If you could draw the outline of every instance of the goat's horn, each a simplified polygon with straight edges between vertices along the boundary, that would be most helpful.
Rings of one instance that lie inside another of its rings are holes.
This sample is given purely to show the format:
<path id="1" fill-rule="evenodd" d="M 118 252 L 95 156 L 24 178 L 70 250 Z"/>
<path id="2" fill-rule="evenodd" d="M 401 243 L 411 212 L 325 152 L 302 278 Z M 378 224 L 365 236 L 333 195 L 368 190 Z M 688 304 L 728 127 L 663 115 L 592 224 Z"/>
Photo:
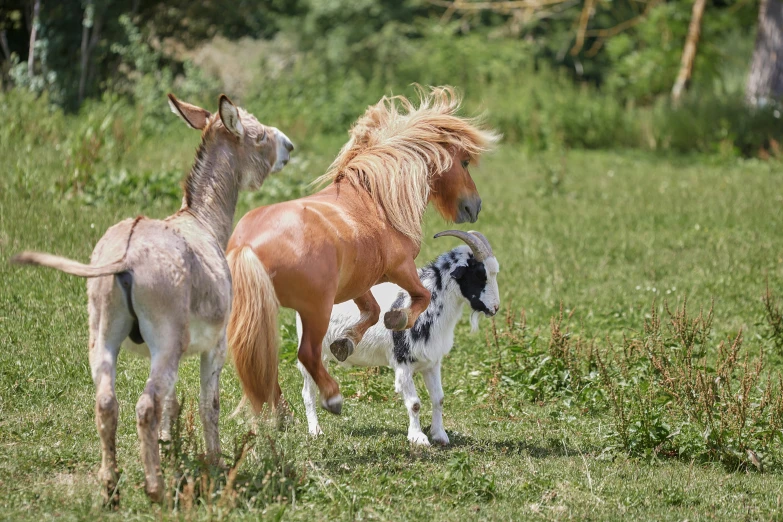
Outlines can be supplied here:
<path id="1" fill-rule="evenodd" d="M 488 257 L 493 257 L 494 253 L 491 245 L 487 238 L 480 232 L 471 230 L 469 233 L 478 237 L 484 242 L 488 251 Z"/>
<path id="2" fill-rule="evenodd" d="M 444 236 L 453 236 L 458 238 L 465 242 L 471 249 L 477 261 L 483 262 L 488 257 L 492 255 L 491 251 L 479 236 L 459 230 L 447 230 L 437 233 L 433 238 L 438 238 Z"/>

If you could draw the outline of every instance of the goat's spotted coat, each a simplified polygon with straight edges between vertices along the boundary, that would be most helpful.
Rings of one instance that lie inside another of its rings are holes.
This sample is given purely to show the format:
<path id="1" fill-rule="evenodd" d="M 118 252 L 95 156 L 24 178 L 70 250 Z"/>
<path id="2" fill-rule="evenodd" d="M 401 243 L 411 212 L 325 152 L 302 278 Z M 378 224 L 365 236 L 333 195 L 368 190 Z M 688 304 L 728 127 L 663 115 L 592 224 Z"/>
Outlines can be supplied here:
<path id="1" fill-rule="evenodd" d="M 432 294 L 430 305 L 419 317 L 411 330 L 393 331 L 386 329 L 381 321 L 370 328 L 351 356 L 341 366 L 391 366 L 395 371 L 395 390 L 401 394 L 409 414 L 408 438 L 412 443 L 428 445 L 429 441 L 421 429 L 419 419 L 420 401 L 416 393 L 413 376 L 417 372 L 422 374 L 432 402 L 433 414 L 431 437 L 435 443 L 448 444 L 449 440 L 442 423 L 443 394 L 440 375 L 441 361 L 453 347 L 455 327 L 461 316 L 466 303 L 470 306 L 473 329 L 477 327 L 478 314 L 494 315 L 499 305 L 499 296 L 496 278 L 500 266 L 494 256 L 478 262 L 468 246 L 460 246 L 441 255 L 434 261 L 418 271 L 421 282 Z M 323 361 L 337 361 L 327 347 L 358 319 L 359 311 L 352 301 L 334 306 L 328 331 L 324 339 Z M 397 285 L 385 283 L 373 287 L 372 292 L 383 311 L 405 307 L 411 298 Z M 316 411 L 317 401 L 317 387 L 301 363 L 299 367 L 304 377 L 303 398 L 305 402 L 309 431 L 313 436 L 321 433 Z M 301 322 L 297 315 L 297 330 L 301 337 Z"/>

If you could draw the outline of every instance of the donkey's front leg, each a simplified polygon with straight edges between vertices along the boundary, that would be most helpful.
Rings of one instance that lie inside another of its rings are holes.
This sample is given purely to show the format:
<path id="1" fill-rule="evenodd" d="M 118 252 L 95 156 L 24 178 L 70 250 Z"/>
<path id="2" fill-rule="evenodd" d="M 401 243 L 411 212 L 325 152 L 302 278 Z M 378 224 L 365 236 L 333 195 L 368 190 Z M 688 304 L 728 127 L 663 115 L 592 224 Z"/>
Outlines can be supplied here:
<path id="1" fill-rule="evenodd" d="M 420 314 L 426 310 L 430 303 L 431 293 L 421 283 L 413 258 L 408 258 L 404 263 L 387 273 L 389 280 L 409 293 L 411 300 L 409 307 L 404 309 L 390 310 L 384 316 L 384 323 L 387 329 L 399 331 L 413 327 Z"/>
<path id="2" fill-rule="evenodd" d="M 207 458 L 214 463 L 222 463 L 221 456 L 221 449 L 218 424 L 220 408 L 219 395 L 219 385 L 220 375 L 225 361 L 227 350 L 226 336 L 224 332 L 217 346 L 212 350 L 201 354 L 200 369 L 200 397 L 199 410 L 204 430 Z"/>
<path id="3" fill-rule="evenodd" d="M 355 348 L 361 341 L 367 330 L 378 322 L 380 314 L 380 307 L 371 292 L 370 291 L 354 300 L 360 312 L 359 320 L 352 326 L 346 330 L 344 336 L 335 340 L 330 346 L 330 350 L 338 361 L 343 362 L 354 352 Z"/>

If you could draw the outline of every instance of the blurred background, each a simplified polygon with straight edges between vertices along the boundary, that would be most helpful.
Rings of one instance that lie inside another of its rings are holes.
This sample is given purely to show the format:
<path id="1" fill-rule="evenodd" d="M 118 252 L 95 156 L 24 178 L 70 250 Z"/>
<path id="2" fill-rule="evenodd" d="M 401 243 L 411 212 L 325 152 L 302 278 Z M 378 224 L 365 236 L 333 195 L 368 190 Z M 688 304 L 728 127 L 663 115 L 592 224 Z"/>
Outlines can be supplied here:
<path id="1" fill-rule="evenodd" d="M 267 114 L 294 136 L 343 133 L 367 105 L 390 93 L 410 93 L 410 83 L 456 85 L 465 93 L 468 109 L 484 111 L 490 122 L 503 132 L 507 143 L 518 143 L 533 151 L 557 148 L 623 148 L 765 157 L 778 154 L 780 112 L 772 101 L 783 91 L 783 52 L 783 9 L 779 0 L 270 0 L 164 0 L 4 0 L 0 6 L 0 74 L 5 114 L 13 115 L 31 97 L 41 97 L 55 114 L 88 110 L 120 111 L 118 104 L 134 105 L 135 116 L 148 115 L 138 134 L 155 133 L 158 121 L 168 119 L 161 109 L 165 92 L 172 91 L 185 99 L 212 104 L 217 93 L 225 92 L 263 117 Z"/>

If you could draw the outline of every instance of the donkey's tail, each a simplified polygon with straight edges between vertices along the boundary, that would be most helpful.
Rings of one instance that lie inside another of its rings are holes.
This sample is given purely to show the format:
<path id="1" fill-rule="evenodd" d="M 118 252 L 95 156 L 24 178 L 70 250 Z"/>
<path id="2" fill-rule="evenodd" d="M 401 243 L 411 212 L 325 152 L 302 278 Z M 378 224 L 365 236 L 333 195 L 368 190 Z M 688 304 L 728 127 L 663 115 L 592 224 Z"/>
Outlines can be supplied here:
<path id="1" fill-rule="evenodd" d="M 266 269 L 250 247 L 244 246 L 228 253 L 227 259 L 232 276 L 233 296 L 232 309 L 227 329 L 228 341 L 236 369 L 245 393 L 256 413 L 260 412 L 264 403 L 268 403 L 274 409 L 276 400 L 278 364 L 278 312 L 279 304 L 272 281 Z"/>
<path id="2" fill-rule="evenodd" d="M 108 264 L 98 266 L 86 265 L 64 257 L 43 253 L 26 251 L 12 257 L 10 262 L 14 264 L 24 264 L 50 267 L 72 275 L 88 278 L 112 275 L 128 270 L 128 266 L 125 259 Z"/>

